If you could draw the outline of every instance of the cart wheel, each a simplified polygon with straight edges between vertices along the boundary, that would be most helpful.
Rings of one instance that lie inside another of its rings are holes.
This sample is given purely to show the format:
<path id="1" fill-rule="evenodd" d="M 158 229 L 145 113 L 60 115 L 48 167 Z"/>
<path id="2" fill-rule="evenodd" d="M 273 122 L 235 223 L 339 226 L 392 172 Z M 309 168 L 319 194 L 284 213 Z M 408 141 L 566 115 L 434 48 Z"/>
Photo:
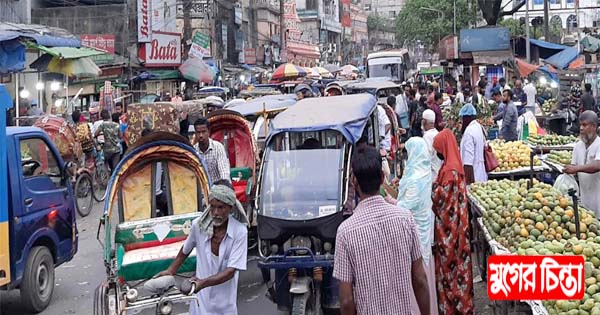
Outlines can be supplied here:
<path id="1" fill-rule="evenodd" d="M 105 283 L 103 281 L 96 289 L 94 294 L 93 307 L 93 315 L 103 315 L 107 314 L 107 288 Z"/>
<path id="2" fill-rule="evenodd" d="M 75 199 L 77 211 L 83 218 L 89 215 L 92 209 L 94 200 L 93 191 L 93 183 L 92 178 L 88 173 L 83 173 L 79 175 L 75 184 Z"/>
<path id="3" fill-rule="evenodd" d="M 104 201 L 106 197 L 106 192 L 110 175 L 105 165 L 100 165 L 102 166 L 97 166 L 93 179 L 94 187 L 93 195 L 95 200 L 98 202 Z"/>

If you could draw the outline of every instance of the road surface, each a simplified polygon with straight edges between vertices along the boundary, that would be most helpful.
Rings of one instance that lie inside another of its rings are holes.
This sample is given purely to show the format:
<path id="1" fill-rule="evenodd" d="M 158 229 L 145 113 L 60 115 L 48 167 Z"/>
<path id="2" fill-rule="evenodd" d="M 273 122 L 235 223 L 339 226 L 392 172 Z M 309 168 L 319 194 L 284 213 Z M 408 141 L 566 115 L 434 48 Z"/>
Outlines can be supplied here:
<path id="1" fill-rule="evenodd" d="M 49 315 L 80 314 L 84 315 L 92 314 L 93 298 L 93 293 L 98 284 L 105 279 L 105 269 L 103 263 L 103 249 L 101 245 L 96 239 L 96 234 L 98 226 L 98 219 L 102 212 L 101 205 L 97 204 L 90 215 L 85 218 L 78 218 L 79 240 L 79 247 L 78 252 L 73 260 L 61 266 L 56 269 L 56 285 L 53 295 L 53 299 L 49 307 L 40 314 Z M 239 315 L 259 314 L 270 315 L 280 314 L 273 303 L 265 297 L 266 288 L 262 282 L 260 273 L 256 265 L 256 252 L 249 254 L 248 270 L 241 273 L 239 282 L 238 305 Z M 0 315 L 26 315 L 20 306 L 19 291 L 8 292 L 0 291 Z M 175 309 L 182 313 L 186 313 L 186 308 Z"/>
<path id="2" fill-rule="evenodd" d="M 47 315 L 79 314 L 84 315 L 92 314 L 93 298 L 94 289 L 105 279 L 106 272 L 103 263 L 103 250 L 100 243 L 95 239 L 98 226 L 98 219 L 102 212 L 101 205 L 97 203 L 89 217 L 78 219 L 79 239 L 79 249 L 74 259 L 56 269 L 56 285 L 50 306 L 40 314 Z M 256 252 L 251 252 L 247 255 L 249 260 L 247 271 L 241 273 L 239 281 L 238 300 L 238 309 L 239 315 L 280 315 L 285 313 L 277 311 L 276 306 L 265 297 L 266 287 L 262 282 L 260 272 L 256 266 Z M 20 306 L 18 291 L 4 292 L 0 290 L 0 315 L 27 315 Z M 475 294 L 476 314 L 491 314 L 491 310 L 488 305 L 485 283 L 475 283 Z M 184 307 L 175 308 L 175 314 L 186 314 L 188 310 Z"/>

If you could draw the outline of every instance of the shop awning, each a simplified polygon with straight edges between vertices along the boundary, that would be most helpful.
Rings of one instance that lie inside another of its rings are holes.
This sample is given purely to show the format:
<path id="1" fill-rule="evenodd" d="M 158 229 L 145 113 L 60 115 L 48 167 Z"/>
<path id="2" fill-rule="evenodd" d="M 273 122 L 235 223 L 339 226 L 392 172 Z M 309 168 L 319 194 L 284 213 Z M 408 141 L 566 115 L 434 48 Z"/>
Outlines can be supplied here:
<path id="1" fill-rule="evenodd" d="M 21 24 L 5 22 L 0 22 L 0 42 L 19 38 L 22 39 L 33 39 L 38 44 L 50 47 L 62 46 L 63 47 L 80 47 L 81 45 L 80 39 L 63 29 L 34 24 Z"/>
<path id="2" fill-rule="evenodd" d="M 299 55 L 304 57 L 316 59 L 320 58 L 321 55 L 319 50 L 317 46 L 309 44 L 303 43 L 289 42 L 288 41 L 287 46 L 288 53 Z"/>
<path id="3" fill-rule="evenodd" d="M 571 62 L 572 62 L 579 56 L 578 47 L 574 46 L 575 47 L 570 47 L 552 56 L 545 60 L 548 63 L 560 69 L 564 69 L 568 67 Z"/>
<path id="4" fill-rule="evenodd" d="M 33 43 L 29 43 L 27 47 L 37 49 L 55 57 L 62 59 L 72 59 L 103 55 L 106 53 L 92 48 L 84 47 L 76 48 L 78 47 L 47 47 L 43 45 Z"/>
<path id="5" fill-rule="evenodd" d="M 181 79 L 180 75 L 179 70 L 149 70 L 140 73 L 136 76 L 131 79 L 133 80 L 172 80 Z"/>
<path id="6" fill-rule="evenodd" d="M 499 65 L 514 58 L 510 50 L 501 51 L 484 51 L 472 52 L 473 60 L 474 64 L 485 65 Z"/>

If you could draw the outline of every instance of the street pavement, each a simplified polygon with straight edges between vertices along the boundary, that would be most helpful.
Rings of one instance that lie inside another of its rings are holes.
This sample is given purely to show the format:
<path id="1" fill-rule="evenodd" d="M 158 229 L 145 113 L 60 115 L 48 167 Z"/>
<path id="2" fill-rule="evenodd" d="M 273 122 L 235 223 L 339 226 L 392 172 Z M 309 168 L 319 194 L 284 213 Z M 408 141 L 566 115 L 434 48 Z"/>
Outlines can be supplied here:
<path id="1" fill-rule="evenodd" d="M 103 263 L 103 250 L 101 245 L 96 239 L 99 218 L 102 212 L 101 204 L 96 204 L 88 218 L 78 218 L 79 240 L 79 249 L 73 260 L 57 268 L 55 272 L 56 276 L 56 286 L 54 290 L 52 302 L 46 310 L 40 314 L 46 315 L 82 314 L 83 315 L 92 314 L 93 294 L 95 289 L 106 277 L 106 272 Z M 265 297 L 266 287 L 262 282 L 260 273 L 256 265 L 256 252 L 249 252 L 248 270 L 241 273 L 239 282 L 238 301 L 238 309 L 240 315 L 262 314 L 267 315 L 281 314 L 273 303 Z M 26 315 L 20 306 L 20 301 L 18 289 L 10 292 L 0 291 L 0 315 Z M 174 314 L 187 313 L 187 307 L 179 307 Z"/>
<path id="2" fill-rule="evenodd" d="M 106 272 L 103 263 L 103 250 L 101 245 L 96 239 L 99 218 L 102 212 L 101 204 L 96 204 L 90 215 L 85 218 L 78 218 L 79 240 L 79 247 L 78 252 L 73 260 L 61 266 L 56 269 L 56 285 L 53 295 L 53 300 L 47 309 L 40 314 L 47 315 L 81 314 L 85 315 L 93 313 L 93 295 L 95 288 L 106 278 Z M 256 265 L 257 255 L 256 251 L 250 251 L 248 255 L 248 269 L 240 274 L 238 296 L 238 311 L 240 315 L 279 315 L 285 313 L 277 311 L 276 305 L 265 297 L 266 288 L 262 281 L 260 272 Z M 0 291 L 0 315 L 27 315 L 20 306 L 20 301 L 18 291 L 7 292 Z M 485 282 L 475 283 L 475 294 L 476 314 L 491 314 L 491 310 L 488 304 Z M 175 308 L 174 314 L 186 314 L 188 309 L 184 306 Z"/>

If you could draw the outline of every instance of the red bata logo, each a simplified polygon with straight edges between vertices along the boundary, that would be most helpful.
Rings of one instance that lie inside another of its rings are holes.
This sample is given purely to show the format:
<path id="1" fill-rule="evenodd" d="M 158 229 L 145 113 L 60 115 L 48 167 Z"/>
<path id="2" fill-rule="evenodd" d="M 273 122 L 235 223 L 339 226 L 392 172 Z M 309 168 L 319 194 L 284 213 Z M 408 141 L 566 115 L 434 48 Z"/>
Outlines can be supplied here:
<path id="1" fill-rule="evenodd" d="M 488 258 L 488 295 L 491 300 L 572 300 L 583 298 L 585 289 L 584 278 L 584 256 L 528 256 L 506 255 L 495 255 Z"/>

